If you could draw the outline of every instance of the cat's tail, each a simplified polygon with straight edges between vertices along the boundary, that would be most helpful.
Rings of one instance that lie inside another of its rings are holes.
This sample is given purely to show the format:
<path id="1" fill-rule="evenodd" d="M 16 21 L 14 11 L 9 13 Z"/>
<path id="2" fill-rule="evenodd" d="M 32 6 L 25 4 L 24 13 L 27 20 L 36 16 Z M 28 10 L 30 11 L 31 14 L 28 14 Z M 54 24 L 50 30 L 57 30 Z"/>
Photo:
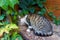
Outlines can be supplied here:
<path id="1" fill-rule="evenodd" d="M 35 35 L 45 37 L 53 35 L 53 31 L 48 32 L 38 31 L 39 32 L 34 31 L 34 33 Z"/>

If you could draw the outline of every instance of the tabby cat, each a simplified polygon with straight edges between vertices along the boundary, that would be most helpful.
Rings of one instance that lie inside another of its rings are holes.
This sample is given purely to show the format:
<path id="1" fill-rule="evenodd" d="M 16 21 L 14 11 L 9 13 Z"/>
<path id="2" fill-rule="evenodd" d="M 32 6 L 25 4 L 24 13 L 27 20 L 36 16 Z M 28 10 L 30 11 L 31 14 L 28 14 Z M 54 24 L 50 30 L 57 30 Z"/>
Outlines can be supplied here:
<path id="1" fill-rule="evenodd" d="M 48 20 L 43 16 L 41 16 L 37 14 L 30 14 L 32 15 L 28 14 L 30 15 L 24 15 L 26 16 L 20 19 L 20 22 L 23 26 L 24 23 L 28 25 L 28 27 L 27 31 L 30 32 L 31 29 L 33 29 L 33 33 L 36 35 L 41 36 L 51 36 L 53 33 L 52 25 L 50 24 L 49 20 Z"/>

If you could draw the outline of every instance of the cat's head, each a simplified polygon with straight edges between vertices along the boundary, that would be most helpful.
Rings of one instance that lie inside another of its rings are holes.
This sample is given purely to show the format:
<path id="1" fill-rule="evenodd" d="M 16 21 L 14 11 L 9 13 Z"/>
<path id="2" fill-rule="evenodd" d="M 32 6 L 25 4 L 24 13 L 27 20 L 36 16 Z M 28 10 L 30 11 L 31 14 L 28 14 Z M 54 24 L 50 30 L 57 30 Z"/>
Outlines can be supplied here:
<path id="1" fill-rule="evenodd" d="M 23 16 L 25 17 L 18 16 L 20 25 L 25 25 L 26 19 L 28 15 Z"/>

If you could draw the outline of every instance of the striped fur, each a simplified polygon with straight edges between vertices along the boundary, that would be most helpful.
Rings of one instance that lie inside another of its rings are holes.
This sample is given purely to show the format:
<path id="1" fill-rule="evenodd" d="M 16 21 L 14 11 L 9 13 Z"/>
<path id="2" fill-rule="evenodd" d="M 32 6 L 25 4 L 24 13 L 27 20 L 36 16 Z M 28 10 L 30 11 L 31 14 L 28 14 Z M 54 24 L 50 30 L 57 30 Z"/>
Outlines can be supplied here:
<path id="1" fill-rule="evenodd" d="M 45 17 L 35 14 L 30 14 L 32 15 L 28 15 L 25 20 L 27 20 L 25 22 L 28 26 L 28 28 L 30 28 L 34 30 L 34 34 L 40 36 L 49 36 L 53 34 L 52 26 L 49 21 L 49 19 L 48 21 Z"/>

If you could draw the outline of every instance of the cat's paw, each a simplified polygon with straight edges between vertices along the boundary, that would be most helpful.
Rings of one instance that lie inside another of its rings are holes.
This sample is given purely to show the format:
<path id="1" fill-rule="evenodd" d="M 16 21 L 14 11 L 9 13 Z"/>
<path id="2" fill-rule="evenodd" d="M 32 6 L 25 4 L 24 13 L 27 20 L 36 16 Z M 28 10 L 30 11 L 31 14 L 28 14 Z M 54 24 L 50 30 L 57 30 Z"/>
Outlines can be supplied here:
<path id="1" fill-rule="evenodd" d="M 30 29 L 25 30 L 28 32 L 30 32 Z"/>
<path id="2" fill-rule="evenodd" d="M 29 29 L 32 29 L 32 26 L 28 26 Z"/>
<path id="3" fill-rule="evenodd" d="M 27 27 L 31 30 L 33 30 L 32 26 L 29 26 Z"/>

